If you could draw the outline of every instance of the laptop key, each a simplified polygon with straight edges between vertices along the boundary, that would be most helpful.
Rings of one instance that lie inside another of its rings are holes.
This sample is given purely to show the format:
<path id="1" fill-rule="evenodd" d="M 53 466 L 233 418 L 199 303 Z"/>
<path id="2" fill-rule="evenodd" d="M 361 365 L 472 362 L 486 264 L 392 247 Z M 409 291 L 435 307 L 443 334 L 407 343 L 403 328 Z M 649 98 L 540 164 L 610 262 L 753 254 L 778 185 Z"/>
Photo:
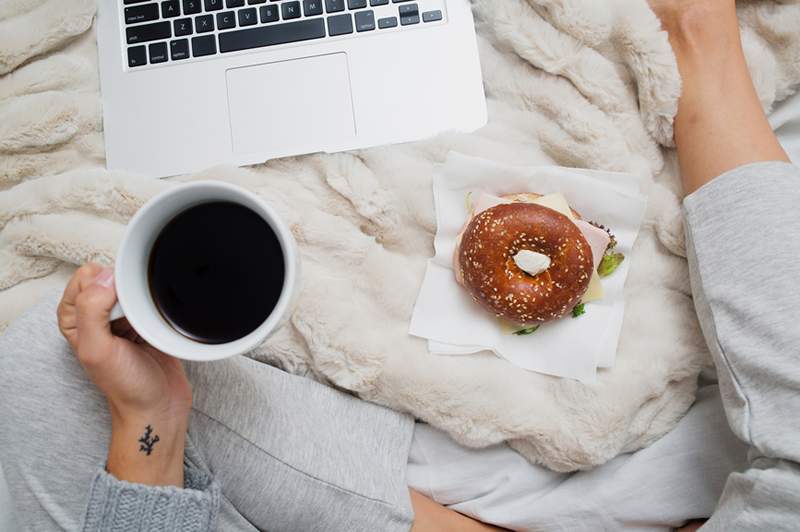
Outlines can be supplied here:
<path id="1" fill-rule="evenodd" d="M 266 0 L 248 0 L 248 5 L 251 5 L 262 4 L 266 3 Z"/>
<path id="2" fill-rule="evenodd" d="M 174 28 L 174 36 L 184 36 L 193 33 L 193 26 L 191 18 L 185 18 L 181 19 L 178 19 L 173 22 Z"/>
<path id="3" fill-rule="evenodd" d="M 238 16 L 239 26 L 248 26 L 253 25 L 257 23 L 257 14 L 255 8 L 250 8 L 246 9 L 238 10 Z"/>
<path id="4" fill-rule="evenodd" d="M 146 5 L 128 7 L 124 9 L 125 21 L 128 24 L 143 22 L 147 21 L 156 20 L 159 18 L 158 4 L 148 4 Z"/>
<path id="5" fill-rule="evenodd" d="M 348 9 L 352 10 L 357 9 L 359 9 L 367 7 L 367 0 L 348 0 Z"/>
<path id="6" fill-rule="evenodd" d="M 370 0 L 370 6 L 374 7 L 377 6 L 381 6 L 389 4 L 389 0 Z"/>
<path id="7" fill-rule="evenodd" d="M 418 5 L 417 4 L 399 5 L 400 24 L 404 26 L 407 25 L 418 24 L 420 21 Z"/>
<path id="8" fill-rule="evenodd" d="M 330 36 L 349 34 L 353 33 L 353 24 L 351 14 L 343 14 L 328 17 L 327 21 L 328 23 L 328 32 Z"/>
<path id="9" fill-rule="evenodd" d="M 433 22 L 442 20 L 442 14 L 441 10 L 436 10 L 434 11 L 430 11 L 422 13 L 422 19 L 424 23 Z"/>
<path id="10" fill-rule="evenodd" d="M 355 26 L 357 31 L 360 32 L 371 31 L 375 29 L 375 19 L 373 11 L 369 10 L 370 11 L 362 11 L 355 13 Z"/>
<path id="11" fill-rule="evenodd" d="M 197 33 L 202 33 L 209 32 L 214 30 L 214 20 L 213 15 L 202 15 L 195 18 L 195 24 Z"/>
<path id="12" fill-rule="evenodd" d="M 319 15 L 323 13 L 323 9 L 322 5 L 321 0 L 304 0 L 303 5 L 303 11 L 305 16 L 312 16 Z"/>
<path id="13" fill-rule="evenodd" d="M 279 13 L 277 5 L 268 5 L 259 8 L 261 22 L 264 23 L 278 21 L 279 19 Z"/>
<path id="14" fill-rule="evenodd" d="M 139 46 L 129 47 L 127 51 L 128 59 L 128 64 L 130 68 L 135 67 L 142 66 L 147 64 L 147 56 L 146 47 L 143 45 Z"/>
<path id="15" fill-rule="evenodd" d="M 189 44 L 188 39 L 181 39 L 177 40 L 170 41 L 170 55 L 172 60 L 178 60 L 187 59 L 189 56 Z"/>
<path id="16" fill-rule="evenodd" d="M 235 13 L 232 11 L 225 12 L 216 14 L 217 28 L 221 30 L 233 28 L 236 26 L 235 17 Z"/>
<path id="17" fill-rule="evenodd" d="M 180 15 L 180 7 L 179 0 L 168 0 L 161 3 L 162 18 L 168 18 L 175 17 Z"/>
<path id="18" fill-rule="evenodd" d="M 400 16 L 408 16 L 420 13 L 417 4 L 409 4 L 407 5 L 403 5 L 399 6 L 399 12 Z"/>
<path id="19" fill-rule="evenodd" d="M 345 9 L 344 0 L 325 0 L 326 8 L 326 12 L 329 13 L 340 12 Z"/>
<path id="20" fill-rule="evenodd" d="M 227 0 L 226 5 L 227 8 L 235 8 L 244 6 L 244 0 Z"/>
<path id="21" fill-rule="evenodd" d="M 165 39 L 171 37 L 171 32 L 170 23 L 169 21 L 155 23 L 136 26 L 126 28 L 126 36 L 127 44 L 132 44 Z"/>
<path id="22" fill-rule="evenodd" d="M 301 16 L 300 5 L 300 1 L 293 1 L 289 2 L 281 3 L 282 18 L 286 20 L 298 18 Z"/>
<path id="23" fill-rule="evenodd" d="M 164 42 L 160 42 L 158 43 L 152 43 L 148 45 L 150 64 L 156 64 L 168 61 L 167 50 L 167 44 Z"/>
<path id="24" fill-rule="evenodd" d="M 201 0 L 183 0 L 183 11 L 184 15 L 188 15 L 200 13 L 202 9 Z"/>
<path id="25" fill-rule="evenodd" d="M 321 17 L 287 23 L 275 24 L 242 30 L 227 32 L 219 34 L 219 48 L 223 53 L 260 47 L 283 44 L 321 38 L 325 37 L 325 23 Z"/>
<path id="26" fill-rule="evenodd" d="M 193 57 L 198 57 L 216 54 L 217 50 L 216 41 L 213 35 L 206 35 L 192 38 L 191 42 L 192 44 L 192 51 Z"/>
<path id="27" fill-rule="evenodd" d="M 398 21 L 397 17 L 385 17 L 387 18 L 382 18 L 378 20 L 378 25 L 379 29 L 393 28 L 398 26 Z"/>
<path id="28" fill-rule="evenodd" d="M 223 5 L 221 0 L 204 0 L 205 11 L 214 11 L 222 9 Z"/>

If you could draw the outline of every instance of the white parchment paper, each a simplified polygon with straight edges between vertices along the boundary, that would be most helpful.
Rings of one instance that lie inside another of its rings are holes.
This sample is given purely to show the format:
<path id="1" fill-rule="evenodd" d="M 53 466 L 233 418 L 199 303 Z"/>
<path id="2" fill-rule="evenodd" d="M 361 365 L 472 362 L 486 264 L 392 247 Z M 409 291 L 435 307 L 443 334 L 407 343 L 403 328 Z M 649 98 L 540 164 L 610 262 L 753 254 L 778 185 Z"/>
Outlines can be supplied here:
<path id="1" fill-rule="evenodd" d="M 623 287 L 630 267 L 630 251 L 639 231 L 647 203 L 641 191 L 645 179 L 628 174 L 556 167 L 522 167 L 508 166 L 451 152 L 433 180 L 434 196 L 438 228 L 435 240 L 435 255 L 429 262 L 410 325 L 409 334 L 427 339 L 430 352 L 443 355 L 466 355 L 489 350 L 522 369 L 593 383 L 597 367 L 613 367 L 624 311 Z M 543 325 L 531 335 L 515 336 L 497 319 L 473 302 L 467 292 L 456 283 L 452 261 L 457 238 L 469 216 L 466 199 L 470 192 L 475 199 L 480 191 L 496 195 L 530 192 L 542 194 L 561 193 L 584 219 L 599 222 L 611 228 L 618 241 L 617 250 L 625 254 L 626 259 L 612 275 L 603 279 L 604 299 L 586 304 L 586 313 L 578 318 L 567 317 Z"/>

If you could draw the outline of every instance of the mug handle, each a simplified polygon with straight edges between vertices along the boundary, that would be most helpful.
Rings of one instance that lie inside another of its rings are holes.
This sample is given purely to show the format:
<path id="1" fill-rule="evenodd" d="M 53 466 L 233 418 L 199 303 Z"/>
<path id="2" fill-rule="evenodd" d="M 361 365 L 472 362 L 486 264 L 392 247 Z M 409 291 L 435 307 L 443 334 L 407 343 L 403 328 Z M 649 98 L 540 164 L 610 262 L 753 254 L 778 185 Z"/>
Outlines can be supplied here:
<path id="1" fill-rule="evenodd" d="M 112 309 L 110 315 L 109 321 L 115 321 L 124 317 L 125 315 L 123 310 L 118 301 Z"/>

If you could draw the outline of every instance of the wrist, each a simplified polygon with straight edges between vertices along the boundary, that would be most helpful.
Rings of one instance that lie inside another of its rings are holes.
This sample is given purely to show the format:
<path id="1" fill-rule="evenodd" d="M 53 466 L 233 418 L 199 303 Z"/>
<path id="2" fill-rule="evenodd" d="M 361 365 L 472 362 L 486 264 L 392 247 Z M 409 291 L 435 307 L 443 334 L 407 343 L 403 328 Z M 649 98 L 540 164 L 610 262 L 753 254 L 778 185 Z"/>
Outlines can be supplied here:
<path id="1" fill-rule="evenodd" d="M 183 459 L 188 418 L 140 414 L 115 415 L 112 408 L 112 433 L 106 470 L 118 479 L 130 482 L 156 486 L 170 486 L 183 487 Z"/>
<path id="2" fill-rule="evenodd" d="M 664 30 L 668 33 L 670 42 L 680 63 L 682 59 L 688 60 L 693 57 L 698 60 L 717 60 L 709 55 L 716 53 L 727 53 L 733 48 L 741 48 L 735 4 L 732 0 L 706 0 L 692 2 L 687 5 L 679 2 L 666 12 L 660 14 Z"/>

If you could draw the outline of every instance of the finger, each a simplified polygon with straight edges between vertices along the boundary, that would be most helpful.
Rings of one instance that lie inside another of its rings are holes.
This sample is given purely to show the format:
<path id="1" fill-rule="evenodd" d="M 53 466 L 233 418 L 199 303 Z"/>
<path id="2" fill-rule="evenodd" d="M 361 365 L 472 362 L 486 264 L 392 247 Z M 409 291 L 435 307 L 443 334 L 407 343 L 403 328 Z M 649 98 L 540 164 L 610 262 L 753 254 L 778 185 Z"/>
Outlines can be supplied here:
<path id="1" fill-rule="evenodd" d="M 73 348 L 77 348 L 77 312 L 75 308 L 75 300 L 82 289 L 89 285 L 92 281 L 103 268 L 97 264 L 90 263 L 82 266 L 76 270 L 66 287 L 61 300 L 58 305 L 57 314 L 59 329 L 64 337 L 69 341 Z"/>
<path id="2" fill-rule="evenodd" d="M 93 281 L 103 269 L 101 265 L 94 263 L 88 263 L 79 267 L 72 276 L 66 287 L 61 300 L 64 305 L 70 307 L 74 306 L 79 293 L 93 282 Z"/>
<path id="3" fill-rule="evenodd" d="M 110 314 L 117 299 L 114 287 L 113 270 L 105 267 L 76 297 L 75 304 L 77 311 L 77 327 L 79 344 L 78 355 L 82 363 L 89 364 L 97 364 L 113 354 L 115 336 L 111 333 Z"/>
<path id="4" fill-rule="evenodd" d="M 59 304 L 57 310 L 57 319 L 60 332 L 69 343 L 73 349 L 77 349 L 77 336 L 76 313 L 74 307 L 66 306 L 63 300 Z"/>

